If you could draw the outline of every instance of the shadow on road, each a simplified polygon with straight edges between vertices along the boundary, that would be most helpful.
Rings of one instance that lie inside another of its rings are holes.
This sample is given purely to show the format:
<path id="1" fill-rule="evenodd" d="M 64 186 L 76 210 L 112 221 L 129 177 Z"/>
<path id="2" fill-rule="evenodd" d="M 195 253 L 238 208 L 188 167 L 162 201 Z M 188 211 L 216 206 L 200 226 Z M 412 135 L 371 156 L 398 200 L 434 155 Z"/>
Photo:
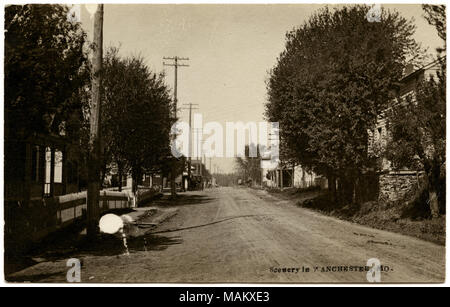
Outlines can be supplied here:
<path id="1" fill-rule="evenodd" d="M 171 198 L 170 195 L 165 195 L 160 199 L 159 199 L 147 204 L 147 206 L 158 206 L 165 207 L 172 206 L 170 207 L 177 206 L 183 206 L 203 204 L 210 203 L 215 199 L 205 195 L 197 194 L 177 194 L 175 199 Z"/>
<path id="2" fill-rule="evenodd" d="M 116 256 L 123 255 L 126 251 L 122 240 L 119 236 L 102 234 L 98 238 L 95 242 L 88 241 L 85 235 L 80 235 L 76 238 L 59 238 L 60 242 L 52 242 L 51 246 L 42 246 L 25 254 L 15 254 L 11 253 L 5 256 L 5 273 L 8 281 L 18 281 L 21 279 L 14 277 L 8 278 L 9 275 L 13 273 L 43 262 L 50 262 L 63 261 L 72 258 L 77 258 L 81 259 L 87 256 Z M 137 252 L 161 251 L 172 245 L 178 244 L 182 243 L 182 239 L 177 236 L 168 237 L 160 235 L 148 234 L 143 234 L 139 236 L 134 236 L 127 239 L 128 249 L 131 255 Z M 32 281 L 30 278 L 36 281 L 47 277 L 45 276 L 27 276 L 27 278 L 21 278 L 22 281 Z M 73 241 L 69 243 L 67 239 L 72 239 Z"/>
<path id="3" fill-rule="evenodd" d="M 87 256 L 118 256 L 124 254 L 125 250 L 121 236 L 101 234 L 95 242 L 89 242 L 86 237 L 83 231 L 85 225 L 81 224 L 77 224 L 52 234 L 44 240 L 36 244 L 25 252 L 21 250 L 10 248 L 7 253 L 5 251 L 4 268 L 6 276 L 43 262 L 52 261 L 59 261 L 71 258 L 81 258 Z M 152 234 L 145 230 L 141 230 L 134 233 L 127 238 L 128 249 L 131 254 L 136 252 L 155 251 L 163 250 L 171 245 L 183 243 L 181 237 L 175 236 L 168 237 L 157 234 Z M 172 207 L 205 204 L 212 202 L 215 199 L 204 195 L 200 194 L 178 194 L 175 199 L 171 199 L 169 195 L 165 195 L 161 198 L 148 203 L 146 206 Z M 32 280 L 42 279 L 46 277 L 37 277 Z"/>

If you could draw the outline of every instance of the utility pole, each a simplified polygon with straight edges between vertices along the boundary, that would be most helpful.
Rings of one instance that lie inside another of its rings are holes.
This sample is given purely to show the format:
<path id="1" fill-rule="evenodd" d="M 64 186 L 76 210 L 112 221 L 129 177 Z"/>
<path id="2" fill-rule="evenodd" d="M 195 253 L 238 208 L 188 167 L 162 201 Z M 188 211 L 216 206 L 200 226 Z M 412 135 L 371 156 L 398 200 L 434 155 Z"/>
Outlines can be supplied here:
<path id="1" fill-rule="evenodd" d="M 187 67 L 190 65 L 180 63 L 177 61 L 181 60 L 186 61 L 190 59 L 188 58 L 183 58 L 176 56 L 173 57 L 163 57 L 164 60 L 171 60 L 174 62 L 172 63 L 167 63 L 163 62 L 164 67 L 165 66 L 172 66 L 175 68 L 174 91 L 174 96 L 173 100 L 174 104 L 174 108 L 173 112 L 174 120 L 177 121 L 177 91 L 178 67 Z M 175 165 L 172 165 L 171 170 L 171 193 L 172 197 L 176 197 L 176 189 L 175 182 L 176 176 L 175 169 Z M 176 162 L 174 158 L 173 164 L 177 163 Z"/>
<path id="2" fill-rule="evenodd" d="M 188 152 L 189 150 L 188 159 L 188 176 L 189 184 L 190 186 L 191 172 L 191 165 L 192 147 L 191 149 L 192 143 L 192 110 L 195 110 L 199 108 L 193 106 L 198 106 L 198 104 L 188 103 L 190 104 L 182 104 L 190 107 L 186 108 L 182 108 L 184 109 L 188 109 L 189 111 L 189 137 Z M 190 188 L 190 187 L 191 186 L 187 187 Z"/>
<path id="3" fill-rule="evenodd" d="M 189 67 L 189 65 L 181 63 L 178 62 L 181 61 L 187 61 L 190 59 L 188 58 L 184 58 L 176 56 L 172 57 L 163 57 L 164 60 L 170 60 L 174 62 L 172 63 L 167 63 L 163 62 L 164 67 L 165 66 L 173 66 L 174 68 L 175 75 L 174 80 L 174 114 L 176 119 L 177 117 L 177 104 L 178 100 L 177 99 L 177 86 L 178 80 L 177 82 L 178 76 L 178 67 Z"/>
<path id="4" fill-rule="evenodd" d="M 101 74 L 102 66 L 103 44 L 103 4 L 98 4 L 94 19 L 94 30 L 93 37 L 94 47 L 93 64 L 92 87 L 92 102 L 90 118 L 89 170 L 88 177 L 87 206 L 87 234 L 90 239 L 95 238 L 98 233 L 98 221 L 100 216 L 99 207 L 100 181 L 100 138 L 101 140 L 100 129 L 101 99 L 101 83 L 102 79 Z"/>
<path id="5" fill-rule="evenodd" d="M 199 166 L 200 176 L 202 176 L 202 155 L 201 151 L 202 147 L 202 140 L 201 140 L 199 135 L 201 134 L 203 129 L 201 128 L 195 128 L 194 130 L 196 134 L 196 147 L 197 159 L 197 163 L 199 163 Z"/>

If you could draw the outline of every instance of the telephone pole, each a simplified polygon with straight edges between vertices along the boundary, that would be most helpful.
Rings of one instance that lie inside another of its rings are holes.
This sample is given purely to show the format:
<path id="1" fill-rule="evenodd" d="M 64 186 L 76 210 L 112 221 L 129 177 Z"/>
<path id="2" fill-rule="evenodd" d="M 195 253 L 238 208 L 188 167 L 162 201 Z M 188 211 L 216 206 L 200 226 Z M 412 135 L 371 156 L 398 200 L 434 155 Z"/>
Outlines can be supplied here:
<path id="1" fill-rule="evenodd" d="M 184 58 L 176 56 L 173 57 L 163 57 L 164 60 L 170 60 L 174 62 L 172 63 L 167 63 L 163 62 L 164 67 L 165 66 L 173 66 L 174 68 L 175 75 L 174 80 L 174 115 L 176 119 L 177 117 L 177 101 L 178 103 L 177 96 L 177 86 L 178 80 L 177 82 L 178 76 L 178 67 L 189 67 L 189 65 L 178 62 L 181 61 L 187 61 L 190 59 L 188 58 Z"/>
<path id="2" fill-rule="evenodd" d="M 173 117 L 176 122 L 177 118 L 177 91 L 178 67 L 187 67 L 190 65 L 180 63 L 177 61 L 186 61 L 190 59 L 188 58 L 183 58 L 176 56 L 173 57 L 163 57 L 164 60 L 170 60 L 174 62 L 172 63 L 167 63 L 163 62 L 164 67 L 165 66 L 173 66 L 175 69 L 174 90 L 174 94 L 173 103 L 174 101 Z M 176 197 L 176 188 L 175 181 L 176 177 L 175 170 L 175 165 L 172 165 L 171 170 L 171 193 L 172 197 Z M 175 164 L 175 160 L 172 162 Z"/>
<path id="3" fill-rule="evenodd" d="M 182 104 L 190 107 L 182 108 L 184 109 L 188 109 L 189 111 L 189 137 L 188 152 L 189 150 L 188 159 L 188 177 L 189 183 L 190 185 L 191 173 L 191 165 L 192 147 L 191 149 L 192 143 L 192 110 L 195 110 L 199 108 L 194 106 L 198 106 L 198 104 L 188 103 L 190 104 Z"/>
<path id="4" fill-rule="evenodd" d="M 200 137 L 200 134 L 201 136 L 203 132 L 202 130 L 204 129 L 200 128 L 195 128 L 194 131 L 196 134 L 196 147 L 197 159 L 197 163 L 200 163 L 200 176 L 202 176 L 202 145 L 203 143 Z"/>
<path id="5" fill-rule="evenodd" d="M 94 47 L 93 64 L 92 87 L 92 102 L 90 118 L 89 170 L 88 177 L 87 206 L 87 235 L 92 240 L 98 233 L 98 221 L 100 216 L 99 207 L 100 181 L 100 137 L 101 139 L 100 130 L 101 98 L 101 85 L 102 79 L 100 73 L 102 69 L 103 41 L 103 4 L 98 4 L 94 19 Z"/>

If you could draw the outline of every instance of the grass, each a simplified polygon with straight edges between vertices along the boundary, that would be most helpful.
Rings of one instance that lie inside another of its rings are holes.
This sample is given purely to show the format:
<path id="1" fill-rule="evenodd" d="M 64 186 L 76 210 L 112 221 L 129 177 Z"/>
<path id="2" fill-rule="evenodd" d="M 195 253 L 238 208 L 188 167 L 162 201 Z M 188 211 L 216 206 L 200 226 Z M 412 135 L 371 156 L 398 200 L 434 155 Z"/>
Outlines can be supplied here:
<path id="1" fill-rule="evenodd" d="M 341 219 L 383 230 L 395 232 L 415 237 L 442 245 L 445 245 L 445 238 L 446 234 L 445 227 L 445 215 L 442 215 L 438 218 L 432 219 L 426 202 L 416 201 L 409 202 L 407 201 L 391 203 L 385 203 L 374 201 L 368 202 L 361 204 L 339 205 L 330 201 L 327 195 L 323 194 L 313 199 L 298 203 L 299 206 L 315 210 L 327 215 L 333 216 Z"/>
<path id="2" fill-rule="evenodd" d="M 282 191 L 280 188 L 273 187 L 269 187 L 265 188 L 269 193 L 280 194 L 284 194 L 288 196 L 290 196 L 298 194 L 307 192 L 311 192 L 320 191 L 320 186 L 309 186 L 311 187 L 301 188 L 295 188 L 289 187 L 285 188 L 284 187 Z"/>
<path id="3" fill-rule="evenodd" d="M 296 205 L 306 208 L 317 211 L 323 214 L 378 229 L 409 235 L 441 245 L 445 245 L 446 230 L 445 223 L 445 212 L 438 218 L 432 219 L 426 198 L 424 193 L 418 193 L 412 201 L 402 201 L 387 203 L 373 201 L 360 204 L 338 204 L 332 201 L 325 191 L 316 197 L 298 200 Z M 301 199 L 301 195 L 309 194 L 312 190 L 304 189 L 288 189 L 281 191 L 278 189 L 268 189 L 269 192 L 283 198 L 288 198 L 292 200 Z"/>

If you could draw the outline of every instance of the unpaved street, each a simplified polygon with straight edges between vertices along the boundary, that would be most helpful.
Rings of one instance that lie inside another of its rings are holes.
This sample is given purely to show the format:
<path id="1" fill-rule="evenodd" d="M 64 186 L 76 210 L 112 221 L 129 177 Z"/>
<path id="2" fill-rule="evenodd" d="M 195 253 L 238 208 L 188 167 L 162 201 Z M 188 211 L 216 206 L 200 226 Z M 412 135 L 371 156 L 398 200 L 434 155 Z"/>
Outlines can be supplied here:
<path id="1" fill-rule="evenodd" d="M 369 228 L 327 217 L 303 208 L 299 208 L 289 201 L 281 201 L 263 191 L 244 188 L 218 188 L 210 190 L 180 194 L 184 199 L 182 204 L 177 205 L 178 213 L 145 237 L 146 248 L 141 247 L 144 238 L 136 238 L 130 245 L 130 256 L 110 253 L 91 253 L 74 255 L 82 259 L 82 282 L 236 282 L 243 283 L 286 282 L 290 283 L 307 282 L 367 282 L 366 272 L 354 271 L 344 271 L 344 268 L 365 266 L 369 258 L 378 258 L 390 271 L 381 273 L 381 282 L 443 282 L 445 272 L 445 247 L 410 237 Z M 14 280 L 30 280 L 44 282 L 65 282 L 66 270 L 66 259 L 45 261 L 14 274 Z M 290 269 L 283 272 L 283 268 Z"/>

